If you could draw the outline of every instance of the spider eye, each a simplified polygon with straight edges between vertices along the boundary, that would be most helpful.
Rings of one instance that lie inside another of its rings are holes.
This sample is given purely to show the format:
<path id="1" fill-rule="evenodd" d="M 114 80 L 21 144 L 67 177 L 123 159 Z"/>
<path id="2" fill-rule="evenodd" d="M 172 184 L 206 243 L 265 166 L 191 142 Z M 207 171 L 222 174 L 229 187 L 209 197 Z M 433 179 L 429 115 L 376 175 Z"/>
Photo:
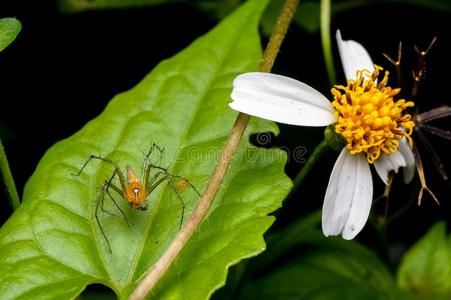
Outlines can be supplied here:
<path id="1" fill-rule="evenodd" d="M 138 195 L 140 190 L 138 188 L 134 188 L 133 191 L 133 193 L 136 197 Z"/>

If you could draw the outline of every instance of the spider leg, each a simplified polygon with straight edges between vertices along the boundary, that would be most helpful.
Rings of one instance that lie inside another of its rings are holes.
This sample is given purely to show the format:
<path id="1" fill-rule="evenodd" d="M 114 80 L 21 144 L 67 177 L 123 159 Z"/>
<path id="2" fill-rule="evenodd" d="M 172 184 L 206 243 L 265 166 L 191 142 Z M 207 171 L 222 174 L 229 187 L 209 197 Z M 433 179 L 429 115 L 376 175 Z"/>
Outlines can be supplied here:
<path id="1" fill-rule="evenodd" d="M 101 190 L 98 197 L 96 205 L 95 214 L 95 218 L 98 225 L 100 229 L 102 235 L 107 243 L 110 253 L 112 253 L 112 249 L 108 239 L 104 231 L 99 218 L 98 213 L 100 205 L 100 203 L 103 203 L 104 197 L 105 192 L 108 186 L 108 181 L 105 181 L 103 185 L 101 186 Z"/>
<path id="2" fill-rule="evenodd" d="M 146 186 L 146 190 L 147 192 L 146 197 L 156 188 L 163 182 L 169 178 L 164 173 L 160 172 L 161 173 L 157 173 L 153 178 L 155 178 L 156 179 L 152 182 L 149 182 L 148 186 Z M 163 175 L 163 177 L 159 178 L 161 175 Z"/>
<path id="3" fill-rule="evenodd" d="M 128 225 L 130 228 L 130 223 L 128 220 L 127 216 L 114 199 L 110 192 L 109 188 L 111 188 L 118 193 L 121 197 L 125 199 L 125 198 L 120 188 L 111 183 L 109 183 L 106 189 L 106 191 L 111 200 L 117 208 L 121 213 L 127 223 L 127 227 Z"/>
<path id="4" fill-rule="evenodd" d="M 158 170 L 158 171 L 147 184 L 146 188 L 147 194 L 146 198 L 155 188 L 156 188 L 163 182 L 167 179 L 169 185 L 176 195 L 182 206 L 182 214 L 180 222 L 180 229 L 182 225 L 184 218 L 185 205 L 183 200 L 177 190 L 171 179 L 171 174 L 167 173 L 162 167 L 162 170 Z"/>
<path id="5" fill-rule="evenodd" d="M 182 198 L 174 185 L 170 176 L 168 175 L 170 174 L 166 174 L 168 181 L 168 183 L 169 185 L 176 195 L 176 196 L 180 202 L 182 207 L 182 210 L 180 222 L 179 229 L 181 228 L 183 223 L 184 217 L 185 208 L 185 204 Z"/>
<path id="6" fill-rule="evenodd" d="M 75 176 L 80 176 L 84 169 L 91 160 L 94 159 L 100 160 L 113 166 L 114 167 L 114 171 L 113 175 L 115 172 L 118 176 L 120 181 L 121 187 L 122 190 L 126 190 L 126 182 L 125 177 L 123 173 L 120 169 L 118 163 L 110 159 L 102 157 L 99 155 L 90 155 L 90 156 L 83 165 L 81 169 L 80 169 L 78 173 L 71 173 Z"/>
<path id="7" fill-rule="evenodd" d="M 169 173 L 167 169 L 162 167 L 150 164 L 149 165 L 150 169 L 153 168 L 161 171 L 162 172 L 156 174 L 160 174 L 161 173 L 166 175 L 169 177 L 176 178 L 180 179 L 184 181 L 195 191 L 198 196 L 201 196 L 200 192 L 199 192 L 193 184 L 185 177 L 178 175 L 176 175 Z"/>
<path id="8" fill-rule="evenodd" d="M 166 171 L 168 170 L 157 166 L 154 166 L 154 168 L 162 170 L 166 173 L 165 174 L 172 178 L 176 178 L 180 179 L 184 181 L 195 191 L 198 196 L 201 196 L 201 194 L 191 182 L 185 177 L 178 175 L 171 174 Z"/>
<path id="9" fill-rule="evenodd" d="M 182 180 L 188 184 L 196 193 L 200 198 L 201 194 L 193 184 L 185 177 L 177 175 L 169 174 L 168 175 L 174 178 L 177 178 Z"/>
<path id="10" fill-rule="evenodd" d="M 154 144 L 153 142 L 148 151 L 145 155 L 143 164 L 142 169 L 142 181 L 146 183 L 149 179 L 149 175 L 153 165 L 150 160 L 150 157 L 152 153 L 153 153 L 155 149 L 158 150 L 159 155 L 158 158 L 158 164 L 161 164 L 161 161 L 163 156 L 164 148 L 162 148 L 155 143 Z"/>
<path id="11" fill-rule="evenodd" d="M 116 216 L 116 214 L 104 208 L 104 197 L 101 201 L 100 207 L 102 211 L 103 212 L 108 214 L 112 216 Z"/>
<path id="12" fill-rule="evenodd" d="M 91 159 L 98 159 L 108 163 L 114 166 L 115 168 L 112 174 L 108 180 L 105 180 L 101 187 L 101 189 L 97 201 L 95 211 L 95 218 L 98 225 L 100 229 L 102 235 L 107 243 L 110 253 L 112 253 L 112 249 L 109 241 L 104 231 L 100 221 L 99 214 L 99 206 L 102 211 L 107 213 L 111 215 L 116 215 L 109 211 L 104 208 L 104 203 L 105 193 L 107 193 L 110 198 L 115 205 L 119 210 L 124 217 L 129 226 L 128 220 L 125 214 L 122 210 L 118 205 L 110 193 L 109 188 L 111 188 L 121 195 L 121 197 L 124 197 L 122 190 L 114 185 L 112 182 L 115 176 L 118 175 L 121 183 L 121 186 L 125 186 L 125 182 L 120 178 L 123 178 L 123 175 L 118 166 L 114 161 L 100 157 L 100 156 L 91 155 L 89 159 L 85 163 L 77 175 L 80 175 L 83 170 Z"/>
<path id="13" fill-rule="evenodd" d="M 121 197 L 125 199 L 125 197 L 121 189 L 116 186 L 112 183 L 112 181 L 116 173 L 116 170 L 107 182 L 106 191 L 109 197 L 114 204 L 123 216 L 128 226 L 130 226 L 130 223 L 126 215 L 114 199 L 111 194 L 109 188 L 111 188 L 118 193 Z"/>
<path id="14" fill-rule="evenodd" d="M 143 152 L 144 157 L 142 167 L 142 172 L 145 172 L 147 168 L 147 165 L 149 161 L 150 156 L 156 146 L 155 145 L 157 144 L 153 143 L 152 143 L 147 152 Z M 142 178 L 144 181 L 144 174 L 142 174 Z"/>

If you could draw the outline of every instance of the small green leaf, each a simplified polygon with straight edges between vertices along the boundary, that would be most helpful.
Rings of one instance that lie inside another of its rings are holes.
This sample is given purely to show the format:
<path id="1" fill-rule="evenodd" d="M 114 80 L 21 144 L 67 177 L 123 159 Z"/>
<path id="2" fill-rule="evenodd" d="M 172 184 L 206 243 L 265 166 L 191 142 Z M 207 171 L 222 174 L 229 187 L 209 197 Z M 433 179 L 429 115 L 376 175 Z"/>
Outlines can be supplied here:
<path id="1" fill-rule="evenodd" d="M 13 18 L 4 18 L 0 19 L 0 51 L 2 51 L 10 44 L 14 41 L 21 29 L 21 24 L 17 19 Z"/>
<path id="2" fill-rule="evenodd" d="M 179 231 L 181 207 L 168 184 L 160 185 L 148 198 L 150 208 L 146 211 L 133 210 L 127 202 L 114 194 L 115 199 L 132 223 L 129 227 L 109 200 L 104 208 L 118 215 L 100 213 L 99 217 L 112 248 L 110 252 L 94 217 L 99 187 L 113 172 L 110 166 L 92 160 L 80 177 L 72 176 L 91 154 L 100 154 L 118 161 L 122 169 L 128 163 L 138 170 L 143 161 L 143 153 L 153 141 L 166 149 L 161 164 L 172 172 L 187 177 L 200 191 L 204 189 L 238 113 L 228 108 L 233 79 L 239 74 L 257 68 L 261 57 L 260 38 L 256 27 L 266 1 L 254 0 L 246 3 L 214 29 L 172 58 L 162 62 L 134 88 L 115 97 L 100 116 L 90 122 L 79 132 L 49 149 L 26 185 L 23 204 L 0 230 L 0 299 L 74 298 L 89 284 L 100 283 L 111 287 L 122 300 L 127 297 L 148 268 L 158 260 Z M 238 149 L 236 157 L 206 218 L 169 270 L 152 292 L 152 299 L 204 299 L 225 282 L 228 267 L 245 258 L 256 255 L 265 249 L 263 234 L 275 220 L 268 214 L 279 208 L 292 183 L 284 173 L 286 154 L 278 149 L 259 149 L 249 143 L 249 134 L 262 131 L 278 132 L 275 123 L 253 118 Z M 200 198 L 188 188 L 183 194 L 186 221 Z"/>
<path id="3" fill-rule="evenodd" d="M 405 255 L 399 269 L 397 279 L 399 286 L 409 290 L 425 299 L 451 299 L 451 239 L 446 236 L 446 228 L 445 223 L 441 222 L 434 225 L 425 236 L 416 243 Z"/>

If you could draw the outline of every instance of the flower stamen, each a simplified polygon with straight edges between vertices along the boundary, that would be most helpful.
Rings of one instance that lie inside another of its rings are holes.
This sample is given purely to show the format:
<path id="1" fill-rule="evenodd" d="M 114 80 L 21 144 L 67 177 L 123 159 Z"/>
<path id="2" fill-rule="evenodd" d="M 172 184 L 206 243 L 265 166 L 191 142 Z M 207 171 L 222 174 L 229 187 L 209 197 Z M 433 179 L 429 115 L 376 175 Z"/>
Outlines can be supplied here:
<path id="1" fill-rule="evenodd" d="M 400 92 L 399 88 L 393 89 L 387 85 L 389 77 L 389 72 L 385 70 L 383 79 L 377 84 L 377 79 L 380 73 L 383 69 L 376 65 L 373 73 L 367 70 L 361 70 L 357 71 L 356 80 L 348 80 L 347 86 L 340 85 L 336 85 L 331 91 L 334 97 L 332 105 L 335 109 L 334 113 L 337 119 L 335 127 L 335 131 L 341 135 L 346 141 L 348 150 L 353 154 L 364 153 L 369 163 L 376 161 L 382 153 L 389 155 L 396 152 L 399 146 L 399 141 L 404 135 L 412 146 L 412 140 L 410 136 L 415 125 L 410 114 L 402 113 L 405 109 L 414 106 L 414 102 L 403 99 L 393 100 Z"/>

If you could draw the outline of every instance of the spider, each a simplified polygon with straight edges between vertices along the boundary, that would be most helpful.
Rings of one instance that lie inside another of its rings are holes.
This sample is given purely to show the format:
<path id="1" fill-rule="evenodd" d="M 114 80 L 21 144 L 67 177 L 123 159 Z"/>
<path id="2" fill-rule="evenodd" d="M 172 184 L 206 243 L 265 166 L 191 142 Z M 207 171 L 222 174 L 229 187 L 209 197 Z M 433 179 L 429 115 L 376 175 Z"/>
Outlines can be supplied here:
<path id="1" fill-rule="evenodd" d="M 104 208 L 104 204 L 105 194 L 107 194 L 116 207 L 120 212 L 129 226 L 130 224 L 126 215 L 114 199 L 111 193 L 111 190 L 115 191 L 120 197 L 129 202 L 130 206 L 134 209 L 144 211 L 148 209 L 148 204 L 147 197 L 161 184 L 166 181 L 175 194 L 181 205 L 182 212 L 180 222 L 180 229 L 183 223 L 185 207 L 183 199 L 178 192 L 190 186 L 199 197 L 201 195 L 195 187 L 187 178 L 169 173 L 167 169 L 150 162 L 150 156 L 154 150 L 158 150 L 159 154 L 159 161 L 160 163 L 163 151 L 165 151 L 153 142 L 148 151 L 145 155 L 142 168 L 141 179 L 139 179 L 134 170 L 130 165 L 126 165 L 125 172 L 120 168 L 118 163 L 114 160 L 97 155 L 91 155 L 86 161 L 78 172 L 72 175 L 80 176 L 84 169 L 93 158 L 109 164 L 114 167 L 113 173 L 101 186 L 99 194 L 96 202 L 95 213 L 96 221 L 107 244 L 110 252 L 112 252 L 110 243 L 104 231 L 99 218 L 99 209 L 111 215 L 115 215 Z M 112 181 L 117 177 L 119 180 L 119 187 Z M 181 180 L 176 186 L 173 181 L 173 178 Z"/>

